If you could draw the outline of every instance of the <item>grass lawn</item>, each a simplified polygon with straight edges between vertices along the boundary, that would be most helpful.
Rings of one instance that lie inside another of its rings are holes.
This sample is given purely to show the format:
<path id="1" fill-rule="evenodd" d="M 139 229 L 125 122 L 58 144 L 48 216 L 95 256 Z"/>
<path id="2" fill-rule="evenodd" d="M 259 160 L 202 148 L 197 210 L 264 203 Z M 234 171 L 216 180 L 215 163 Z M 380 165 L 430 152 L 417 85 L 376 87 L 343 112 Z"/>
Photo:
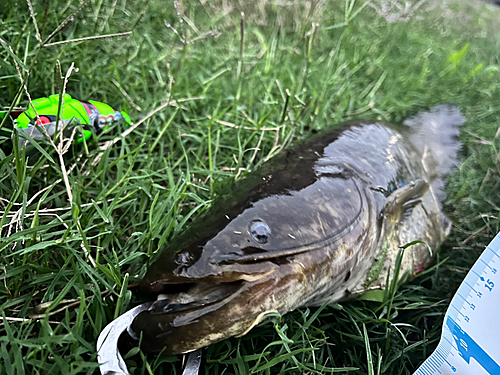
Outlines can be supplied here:
<path id="1" fill-rule="evenodd" d="M 142 300 L 126 288 L 143 277 L 155 254 L 203 210 L 234 176 L 253 169 L 286 147 L 318 130 L 355 118 L 373 118 L 394 123 L 438 103 L 454 102 L 468 119 L 462 130 L 463 164 L 450 179 L 445 210 L 454 223 L 452 233 L 437 255 L 435 266 L 399 288 L 389 304 L 356 300 L 322 308 L 304 308 L 261 324 L 244 337 L 228 339 L 206 349 L 201 374 L 311 374 L 339 372 L 353 374 L 410 374 L 436 347 L 446 307 L 459 284 L 479 254 L 499 230 L 500 184 L 500 10 L 472 1 L 409 2 L 421 6 L 405 14 L 384 8 L 388 0 L 305 1 L 183 0 L 177 11 L 172 1 L 146 0 L 35 1 L 30 5 L 22 1 L 4 0 L 0 12 L 0 107 L 28 106 L 28 93 L 33 99 L 65 91 L 80 100 L 95 99 L 127 112 L 134 122 L 144 121 L 126 137 L 118 137 L 128 128 L 121 124 L 83 145 L 67 147 L 67 151 L 45 144 L 45 152 L 29 156 L 11 144 L 12 124 L 7 119 L 0 130 L 0 314 L 0 374 L 97 374 L 95 341 L 105 325 Z M 179 374 L 182 356 L 148 356 L 133 348 L 126 357 L 132 374 Z M 86 40 L 85 38 L 132 31 L 129 35 Z"/>

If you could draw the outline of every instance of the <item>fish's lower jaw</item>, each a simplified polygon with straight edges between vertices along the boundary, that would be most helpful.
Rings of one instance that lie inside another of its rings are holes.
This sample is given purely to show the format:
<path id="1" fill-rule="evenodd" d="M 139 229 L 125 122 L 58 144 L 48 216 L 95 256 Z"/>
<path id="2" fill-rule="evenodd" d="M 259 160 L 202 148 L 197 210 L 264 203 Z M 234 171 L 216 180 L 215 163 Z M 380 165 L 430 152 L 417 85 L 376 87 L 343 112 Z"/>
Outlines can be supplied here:
<path id="1" fill-rule="evenodd" d="M 176 295 L 158 295 L 159 299 L 154 304 L 152 309 L 137 316 L 131 326 L 131 330 L 136 337 L 142 337 L 141 347 L 145 352 L 170 354 L 181 354 L 201 348 L 233 336 L 243 336 L 271 314 L 284 313 L 290 311 L 290 305 L 296 303 L 289 298 L 295 288 L 301 288 L 301 281 L 294 280 L 285 286 L 281 285 L 282 275 L 274 270 L 249 281 L 241 280 L 229 283 L 206 283 L 202 285 L 193 284 L 188 290 L 181 292 Z M 202 295 L 211 297 L 200 302 Z"/>

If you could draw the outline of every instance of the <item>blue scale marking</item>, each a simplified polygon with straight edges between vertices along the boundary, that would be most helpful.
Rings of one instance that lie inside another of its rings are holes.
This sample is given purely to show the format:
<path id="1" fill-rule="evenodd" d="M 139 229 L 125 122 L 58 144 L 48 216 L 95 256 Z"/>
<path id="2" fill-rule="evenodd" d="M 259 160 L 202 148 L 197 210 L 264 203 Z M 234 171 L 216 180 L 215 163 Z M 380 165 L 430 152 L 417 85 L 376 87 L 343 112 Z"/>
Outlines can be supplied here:
<path id="1" fill-rule="evenodd" d="M 432 361 L 431 361 L 435 366 L 438 365 L 439 365 L 437 358 L 432 358 Z"/>
<path id="2" fill-rule="evenodd" d="M 465 317 L 465 315 L 459 310 L 462 310 L 463 308 L 463 304 L 460 308 L 460 309 L 456 306 L 454 305 L 450 305 L 450 307 L 452 307 L 457 310 L 457 313 Z"/>
<path id="3" fill-rule="evenodd" d="M 473 288 L 475 287 L 471 286 L 468 282 L 467 284 L 467 279 L 465 279 L 463 283 L 468 286 L 471 290 L 473 290 L 477 293 L 478 291 Z"/>
<path id="4" fill-rule="evenodd" d="M 482 259 L 480 259 L 481 262 L 485 264 L 485 266 L 491 269 L 494 269 L 487 263 L 486 262 L 486 261 Z"/>
<path id="5" fill-rule="evenodd" d="M 496 253 L 493 249 L 490 249 L 490 250 L 493 254 L 495 256 L 500 259 L 500 255 Z"/>
<path id="6" fill-rule="evenodd" d="M 500 365 L 495 362 L 476 342 L 476 341 L 469 336 L 452 318 L 448 317 L 446 324 L 452 333 L 460 355 L 469 365 L 472 357 L 490 374 L 500 374 Z"/>

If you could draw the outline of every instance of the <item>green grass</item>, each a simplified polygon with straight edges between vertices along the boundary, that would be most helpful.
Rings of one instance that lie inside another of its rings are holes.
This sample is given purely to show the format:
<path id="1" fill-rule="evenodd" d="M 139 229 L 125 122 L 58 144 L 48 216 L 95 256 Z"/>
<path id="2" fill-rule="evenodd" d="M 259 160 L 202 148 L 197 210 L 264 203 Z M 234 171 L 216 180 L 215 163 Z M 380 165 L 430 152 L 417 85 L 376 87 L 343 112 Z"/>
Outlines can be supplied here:
<path id="1" fill-rule="evenodd" d="M 170 98 L 170 104 L 144 121 L 135 131 L 101 153 L 98 148 L 127 129 L 120 125 L 81 147 L 72 147 L 60 158 L 53 146 L 44 145 L 45 153 L 29 158 L 20 149 L 11 150 L 11 121 L 4 122 L 0 135 L 0 311 L 4 318 L 0 326 L 0 374 L 52 374 L 97 373 L 95 342 L 103 327 L 140 300 L 126 286 L 142 278 L 153 255 L 205 208 L 234 175 L 251 170 L 288 145 L 309 136 L 313 130 L 329 127 L 353 118 L 371 118 L 396 122 L 440 102 L 457 103 L 468 120 L 462 131 L 464 163 L 451 178 L 446 211 L 454 223 L 452 234 L 436 257 L 436 266 L 410 283 L 399 287 L 388 305 L 359 300 L 298 311 L 268 320 L 240 339 L 233 338 L 208 347 L 202 374 L 285 374 L 347 372 L 355 374 L 410 374 L 437 346 L 444 312 L 453 294 L 477 255 L 499 230 L 500 168 L 498 131 L 500 115 L 500 45 L 498 11 L 484 6 L 451 1 L 448 11 L 423 12 L 407 23 L 389 23 L 360 1 L 328 1 L 316 8 L 303 5 L 317 2 L 292 2 L 285 6 L 261 1 L 262 7 L 230 2 L 183 1 L 181 11 L 185 19 L 181 26 L 172 4 L 156 0 L 142 1 L 91 0 L 64 29 L 41 46 L 27 3 L 6 0 L 0 12 L 0 106 L 27 105 L 28 99 L 16 69 L 15 60 L 32 99 L 62 92 L 63 77 L 73 62 L 78 69 L 69 76 L 65 90 L 76 98 L 98 100 L 127 111 L 136 122 Z M 37 2 L 32 5 L 42 41 L 79 7 L 79 1 Z M 178 374 L 182 357 L 146 356 L 133 350 L 126 360 L 134 373 Z M 211 30 L 221 33 L 217 39 L 210 36 L 186 45 L 163 22 L 167 20 L 188 41 Z M 48 45 L 80 38 L 132 31 L 130 36 Z M 242 41 L 241 11 L 245 11 Z"/>

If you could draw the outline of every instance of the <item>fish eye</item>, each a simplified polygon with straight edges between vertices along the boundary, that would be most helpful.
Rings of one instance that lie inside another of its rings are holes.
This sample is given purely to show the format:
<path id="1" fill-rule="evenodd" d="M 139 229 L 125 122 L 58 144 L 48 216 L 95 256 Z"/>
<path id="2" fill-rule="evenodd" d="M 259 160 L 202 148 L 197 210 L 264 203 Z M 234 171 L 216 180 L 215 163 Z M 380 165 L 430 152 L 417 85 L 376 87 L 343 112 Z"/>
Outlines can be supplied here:
<path id="1" fill-rule="evenodd" d="M 267 243 L 269 238 L 271 234 L 271 230 L 267 223 L 264 222 L 260 220 L 254 220 L 250 225 L 250 233 L 252 237 L 256 242 L 260 244 L 264 244 Z"/>

